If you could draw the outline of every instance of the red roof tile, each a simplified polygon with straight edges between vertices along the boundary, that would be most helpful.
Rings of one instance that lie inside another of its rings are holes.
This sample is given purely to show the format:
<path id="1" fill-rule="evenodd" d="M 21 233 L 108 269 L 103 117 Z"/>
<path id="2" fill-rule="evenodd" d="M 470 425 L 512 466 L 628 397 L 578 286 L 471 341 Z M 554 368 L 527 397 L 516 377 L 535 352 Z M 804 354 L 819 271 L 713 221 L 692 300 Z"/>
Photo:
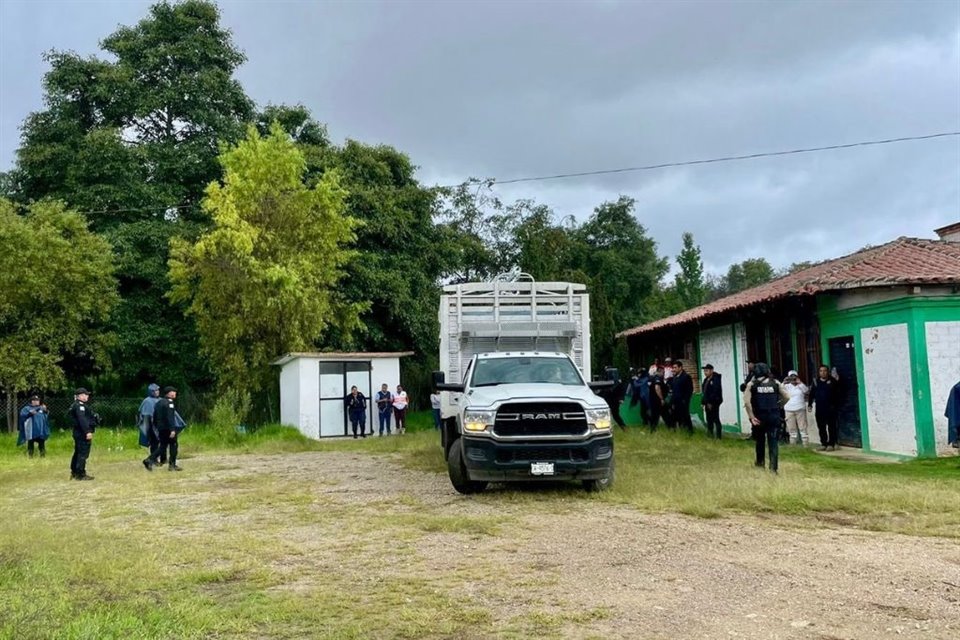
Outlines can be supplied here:
<path id="1" fill-rule="evenodd" d="M 953 242 L 902 237 L 887 244 L 862 250 L 850 255 L 820 263 L 808 268 L 669 317 L 621 332 L 618 337 L 629 336 L 701 320 L 721 313 L 791 296 L 811 295 L 822 292 L 881 286 L 933 284 L 960 284 L 960 242 Z"/>

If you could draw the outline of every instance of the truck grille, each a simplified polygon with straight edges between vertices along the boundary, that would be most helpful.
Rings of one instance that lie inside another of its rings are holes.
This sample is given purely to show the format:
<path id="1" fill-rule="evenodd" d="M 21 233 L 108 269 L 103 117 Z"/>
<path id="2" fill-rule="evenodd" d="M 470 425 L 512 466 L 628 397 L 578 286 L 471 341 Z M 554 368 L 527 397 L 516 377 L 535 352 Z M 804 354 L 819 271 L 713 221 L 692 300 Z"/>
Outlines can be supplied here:
<path id="1" fill-rule="evenodd" d="M 494 425 L 494 433 L 499 436 L 519 437 L 528 436 L 578 436 L 586 434 L 588 429 L 585 412 L 581 406 L 575 403 L 510 403 L 502 406 L 497 412 Z"/>
<path id="2" fill-rule="evenodd" d="M 498 450 L 496 454 L 496 462 L 501 463 L 551 461 L 566 461 L 583 462 L 589 460 L 589 452 L 583 448 L 525 448 Z"/>

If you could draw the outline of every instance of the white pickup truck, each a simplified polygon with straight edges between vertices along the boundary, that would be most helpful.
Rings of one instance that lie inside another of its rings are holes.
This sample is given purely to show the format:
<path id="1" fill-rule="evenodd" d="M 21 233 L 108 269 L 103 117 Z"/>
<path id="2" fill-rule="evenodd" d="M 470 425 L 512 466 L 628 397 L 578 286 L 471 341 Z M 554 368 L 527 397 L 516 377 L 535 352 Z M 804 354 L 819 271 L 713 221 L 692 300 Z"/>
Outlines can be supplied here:
<path id="1" fill-rule="evenodd" d="M 581 481 L 589 491 L 609 487 L 614 474 L 610 408 L 592 389 L 609 383 L 591 383 L 589 377 L 589 305 L 584 285 L 557 282 L 537 283 L 530 280 L 499 281 L 446 286 L 441 301 L 441 368 L 434 377 L 442 399 L 442 441 L 453 488 L 462 493 L 481 492 L 489 482 L 529 481 L 567 479 Z"/>

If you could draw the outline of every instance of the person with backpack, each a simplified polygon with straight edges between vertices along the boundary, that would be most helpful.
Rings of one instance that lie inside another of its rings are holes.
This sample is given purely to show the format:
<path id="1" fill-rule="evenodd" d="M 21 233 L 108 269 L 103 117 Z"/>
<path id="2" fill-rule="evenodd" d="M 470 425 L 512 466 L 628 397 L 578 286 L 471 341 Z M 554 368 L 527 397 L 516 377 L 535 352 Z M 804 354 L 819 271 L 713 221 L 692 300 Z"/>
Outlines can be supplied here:
<path id="1" fill-rule="evenodd" d="M 770 472 L 778 474 L 779 434 L 781 427 L 781 408 L 791 397 L 778 381 L 771 376 L 769 367 L 764 363 L 755 363 L 752 380 L 745 387 L 743 398 L 744 406 L 752 427 L 756 454 L 755 465 L 761 468 L 765 467 L 765 451 L 768 452 Z"/>

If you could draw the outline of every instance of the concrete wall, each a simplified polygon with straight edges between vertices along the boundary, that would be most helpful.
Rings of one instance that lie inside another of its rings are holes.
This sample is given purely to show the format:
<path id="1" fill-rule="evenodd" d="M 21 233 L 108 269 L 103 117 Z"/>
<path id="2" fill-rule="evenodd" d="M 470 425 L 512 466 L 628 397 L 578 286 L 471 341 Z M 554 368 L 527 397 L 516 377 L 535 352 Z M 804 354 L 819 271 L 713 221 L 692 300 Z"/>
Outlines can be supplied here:
<path id="1" fill-rule="evenodd" d="M 700 332 L 700 355 L 702 364 L 712 364 L 716 372 L 722 375 L 722 385 L 724 401 L 720 408 L 720 414 L 721 422 L 725 425 L 738 425 L 738 383 L 735 365 L 734 329 L 728 325 L 704 331 Z"/>
<path id="2" fill-rule="evenodd" d="M 944 414 L 948 393 L 956 383 L 960 381 L 960 321 L 946 321 L 942 322 L 925 322 L 925 331 L 927 350 L 927 364 L 930 377 L 930 400 L 933 418 L 935 442 L 938 452 L 944 453 L 947 449 L 947 421 Z"/>
<path id="3" fill-rule="evenodd" d="M 280 420 L 282 424 L 297 427 L 300 421 L 299 396 L 299 359 L 283 364 L 280 371 Z"/>
<path id="4" fill-rule="evenodd" d="M 320 414 L 319 401 L 320 385 L 319 360 L 306 358 L 297 359 L 299 366 L 300 387 L 299 392 L 299 420 L 298 427 L 302 433 L 313 438 L 318 438 L 320 433 Z"/>
<path id="5" fill-rule="evenodd" d="M 915 418 L 910 379 L 910 350 L 907 323 L 901 323 L 875 327 L 866 327 L 860 330 L 860 357 L 863 363 L 864 389 L 869 430 L 870 448 L 875 451 L 915 456 L 917 452 Z"/>
<path id="6" fill-rule="evenodd" d="M 371 360 L 372 395 L 375 395 L 380 390 L 381 384 L 386 383 L 391 392 L 395 392 L 397 384 L 403 384 L 400 378 L 400 371 L 399 358 L 381 358 Z"/>

